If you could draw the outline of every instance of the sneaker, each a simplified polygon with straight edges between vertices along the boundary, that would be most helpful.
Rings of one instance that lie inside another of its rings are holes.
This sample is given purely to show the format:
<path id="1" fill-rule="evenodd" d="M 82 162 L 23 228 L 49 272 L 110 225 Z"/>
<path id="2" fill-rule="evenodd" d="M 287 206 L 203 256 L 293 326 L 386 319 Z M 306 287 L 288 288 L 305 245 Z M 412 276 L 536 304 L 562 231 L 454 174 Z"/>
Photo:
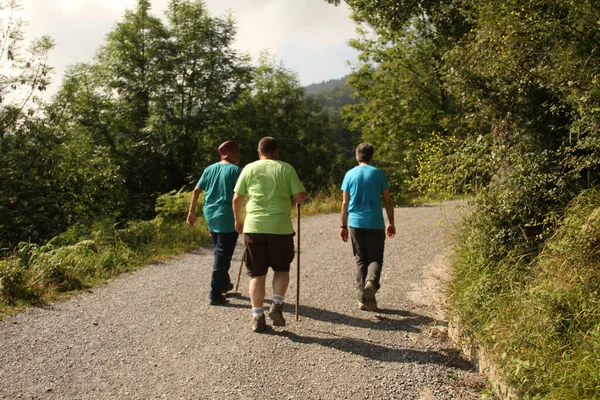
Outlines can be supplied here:
<path id="1" fill-rule="evenodd" d="M 370 280 L 365 283 L 364 289 L 365 305 L 368 311 L 377 311 L 377 303 L 375 295 L 377 289 L 373 281 Z"/>
<path id="2" fill-rule="evenodd" d="M 358 305 L 359 310 L 365 311 L 367 310 L 367 306 L 362 302 L 361 303 L 359 300 Z"/>
<path id="3" fill-rule="evenodd" d="M 268 314 L 269 318 L 273 321 L 273 325 L 276 326 L 286 326 L 286 322 L 284 318 L 282 313 L 284 306 L 283 304 L 272 303 L 268 312 Z"/>
<path id="4" fill-rule="evenodd" d="M 224 294 L 234 289 L 234 287 L 233 283 L 230 282 L 226 287 L 226 288 L 223 289 L 222 292 Z"/>
<path id="5" fill-rule="evenodd" d="M 377 302 L 374 296 L 372 299 L 366 299 L 365 302 L 365 306 L 368 311 L 374 312 L 378 310 Z"/>
<path id="6" fill-rule="evenodd" d="M 228 303 L 227 299 L 225 297 L 221 297 L 216 299 L 211 299 L 210 301 L 210 305 L 219 305 L 223 304 Z"/>
<path id="7" fill-rule="evenodd" d="M 266 326 L 266 322 L 264 314 L 259 317 L 253 317 L 252 324 L 252 330 L 255 332 L 262 332 L 265 330 Z"/>

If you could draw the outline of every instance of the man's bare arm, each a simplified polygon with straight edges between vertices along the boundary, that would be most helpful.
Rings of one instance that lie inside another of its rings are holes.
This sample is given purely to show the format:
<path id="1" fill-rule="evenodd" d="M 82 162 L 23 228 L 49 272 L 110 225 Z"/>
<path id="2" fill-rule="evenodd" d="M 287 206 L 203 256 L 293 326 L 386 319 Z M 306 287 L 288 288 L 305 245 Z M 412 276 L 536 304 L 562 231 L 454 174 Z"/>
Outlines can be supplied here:
<path id="1" fill-rule="evenodd" d="M 188 214 L 186 221 L 188 225 L 192 226 L 195 224 L 196 220 L 196 205 L 199 197 L 202 191 L 202 189 L 196 186 L 194 190 L 193 189 L 192 197 L 190 203 Z"/>
<path id="2" fill-rule="evenodd" d="M 244 196 L 237 193 L 234 193 L 232 204 L 233 211 L 235 220 L 235 228 L 238 233 L 241 234 L 243 233 L 244 222 L 242 219 L 242 208 L 244 200 Z"/>
<path id="3" fill-rule="evenodd" d="M 304 192 L 301 192 L 297 193 L 292 196 L 294 200 L 297 204 L 302 204 L 304 201 L 306 197 L 306 193 Z"/>
<path id="4" fill-rule="evenodd" d="M 395 231 L 394 212 L 394 208 L 392 200 L 390 195 L 389 188 L 385 188 L 382 192 L 384 207 L 386 211 L 388 222 L 386 228 L 386 232 L 387 236 L 391 238 L 395 236 L 396 230 Z"/>
<path id="5" fill-rule="evenodd" d="M 349 192 L 345 191 L 343 193 L 343 199 L 340 214 L 341 221 L 340 230 L 340 238 L 346 243 L 348 239 L 348 229 L 347 225 L 348 213 L 348 205 L 350 200 L 350 196 Z"/>

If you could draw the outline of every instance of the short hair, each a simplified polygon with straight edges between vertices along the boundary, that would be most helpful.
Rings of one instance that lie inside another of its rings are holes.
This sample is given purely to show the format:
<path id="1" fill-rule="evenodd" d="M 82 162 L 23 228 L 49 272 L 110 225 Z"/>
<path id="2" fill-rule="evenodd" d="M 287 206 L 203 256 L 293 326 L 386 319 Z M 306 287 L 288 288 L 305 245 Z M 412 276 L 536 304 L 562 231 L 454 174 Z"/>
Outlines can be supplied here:
<path id="1" fill-rule="evenodd" d="M 274 155 L 277 150 L 278 150 L 278 144 L 276 140 L 272 137 L 265 137 L 260 140 L 260 141 L 258 145 L 258 149 L 262 155 L 263 154 Z"/>
<path id="2" fill-rule="evenodd" d="M 373 159 L 374 151 L 374 147 L 369 143 L 365 143 L 363 142 L 358 145 L 356 149 L 356 157 L 359 163 L 360 162 L 365 162 L 370 163 Z"/>

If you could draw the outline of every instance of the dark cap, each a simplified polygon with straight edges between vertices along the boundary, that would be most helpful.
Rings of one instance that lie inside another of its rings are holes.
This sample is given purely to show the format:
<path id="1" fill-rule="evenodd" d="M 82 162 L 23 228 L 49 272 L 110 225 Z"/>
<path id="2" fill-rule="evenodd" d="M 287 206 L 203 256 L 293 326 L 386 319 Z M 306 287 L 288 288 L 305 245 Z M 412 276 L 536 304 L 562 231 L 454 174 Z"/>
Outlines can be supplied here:
<path id="1" fill-rule="evenodd" d="M 222 160 L 226 158 L 228 156 L 238 151 L 239 151 L 239 146 L 232 140 L 223 143 L 219 146 L 218 151 Z"/>

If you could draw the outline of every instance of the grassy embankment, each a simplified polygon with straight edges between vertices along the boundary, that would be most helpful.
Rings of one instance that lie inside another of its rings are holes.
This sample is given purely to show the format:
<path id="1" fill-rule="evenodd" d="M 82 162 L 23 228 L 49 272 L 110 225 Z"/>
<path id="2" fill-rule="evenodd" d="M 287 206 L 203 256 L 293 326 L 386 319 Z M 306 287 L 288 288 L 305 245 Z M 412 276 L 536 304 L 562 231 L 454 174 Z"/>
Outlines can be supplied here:
<path id="1" fill-rule="evenodd" d="M 0 317 L 17 312 L 26 307 L 60 299 L 106 282 L 119 274 L 137 269 L 153 261 L 163 261 L 175 255 L 209 244 L 211 240 L 204 219 L 198 218 L 197 224 L 192 228 L 185 223 L 191 192 L 162 195 L 157 202 L 157 217 L 149 221 L 129 221 L 123 227 L 110 220 L 99 221 L 90 226 L 77 225 L 44 245 L 21 243 L 10 257 L 0 260 Z M 341 196 L 337 188 L 331 187 L 308 197 L 301 210 L 301 215 L 306 216 L 339 211 Z M 201 211 L 203 200 L 201 196 L 197 209 Z M 292 218 L 296 216 L 295 206 L 291 211 Z"/>
<path id="2" fill-rule="evenodd" d="M 464 330 L 490 353 L 508 383 L 518 391 L 521 399 L 600 399 L 600 193 L 597 189 L 585 192 L 575 199 L 558 220 L 552 236 L 546 241 L 538 255 L 532 258 L 526 245 L 527 238 L 523 238 L 523 245 L 513 248 L 507 256 L 499 260 L 492 258 L 494 244 L 483 214 L 475 214 L 463 227 L 464 233 L 460 240 L 449 294 L 453 310 L 458 316 Z"/>

